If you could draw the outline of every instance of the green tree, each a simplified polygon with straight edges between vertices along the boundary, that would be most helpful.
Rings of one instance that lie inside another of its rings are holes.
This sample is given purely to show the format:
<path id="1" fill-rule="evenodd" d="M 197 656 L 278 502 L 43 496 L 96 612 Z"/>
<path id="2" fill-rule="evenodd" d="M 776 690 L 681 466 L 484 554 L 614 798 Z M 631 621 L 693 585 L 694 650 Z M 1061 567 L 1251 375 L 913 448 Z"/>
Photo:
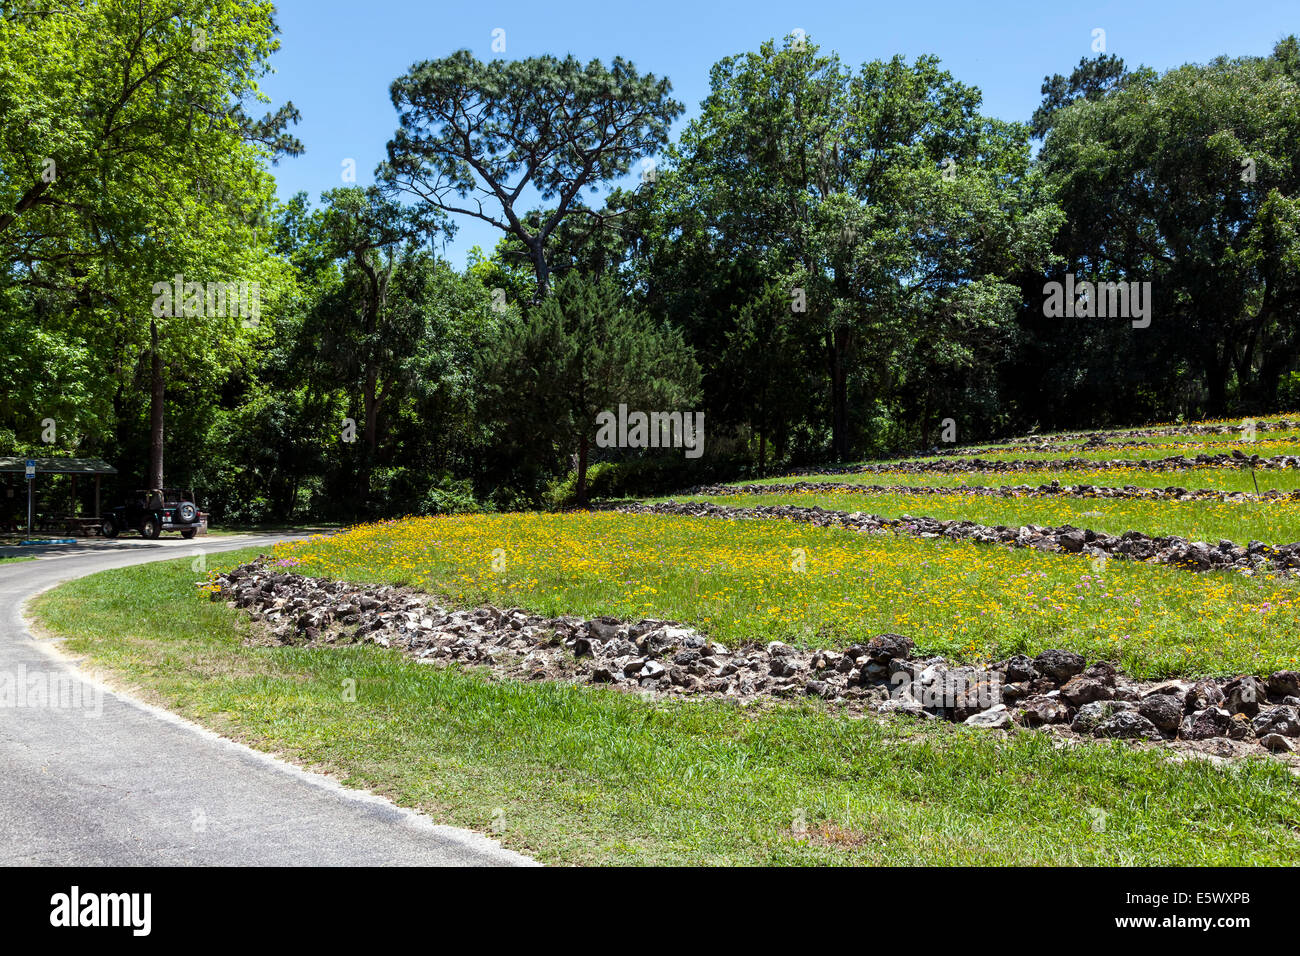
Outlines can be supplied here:
<path id="1" fill-rule="evenodd" d="M 427 207 L 483 220 L 523 243 L 536 273 L 538 296 L 545 296 L 550 281 L 550 240 L 565 217 L 591 213 L 580 201 L 581 192 L 626 174 L 636 160 L 654 153 L 667 142 L 669 126 L 683 108 L 670 98 L 671 83 L 652 74 L 640 75 L 633 64 L 617 57 L 608 68 L 595 59 L 584 67 L 571 55 L 562 60 L 549 56 L 482 64 L 464 49 L 447 58 L 419 63 L 391 86 L 392 101 L 400 114 L 400 127 L 388 145 L 388 161 L 380 170 L 381 178 Z M 551 207 L 530 217 L 518 207 L 536 195 Z"/>
<path id="2" fill-rule="evenodd" d="M 323 290 L 310 315 L 306 334 L 312 353 L 331 370 L 334 379 L 359 393 L 361 404 L 360 428 L 361 456 L 357 488 L 362 504 L 370 500 L 370 479 L 379 448 L 382 415 L 395 396 L 415 378 L 415 358 L 429 334 L 430 309 L 423 277 L 434 261 L 427 247 L 439 230 L 439 222 L 426 219 L 399 205 L 374 186 L 341 188 L 327 191 L 313 225 L 321 256 L 337 265 L 337 281 Z"/>
<path id="3" fill-rule="evenodd" d="M 682 138 L 679 195 L 673 209 L 701 209 L 717 252 L 754 261 L 768 280 L 786 288 L 790 306 L 819 336 L 830 412 L 831 452 L 839 459 L 850 455 L 850 383 L 856 381 L 867 399 L 884 397 L 895 388 L 901 353 L 923 336 L 947 334 L 931 321 L 938 305 L 946 302 L 948 315 L 999 305 L 989 318 L 1011 322 L 1009 273 L 1023 257 L 1044 255 L 1053 217 L 1030 215 L 1017 184 L 1029 167 L 1028 129 L 981 117 L 979 91 L 955 81 L 933 57 L 870 62 L 854 72 L 803 38 L 722 60 L 712 68 L 710 94 Z M 1002 295 L 988 295 L 988 286 L 1003 286 Z"/>
<path id="4" fill-rule="evenodd" d="M 1101 54 L 1093 58 L 1082 58 L 1068 78 L 1058 73 L 1045 78 L 1041 88 L 1043 101 L 1033 114 L 1031 125 L 1034 137 L 1043 138 L 1052 124 L 1052 118 L 1057 111 L 1081 98 L 1092 100 L 1099 99 L 1123 82 L 1127 74 L 1123 59 L 1113 55 Z"/>
<path id="5" fill-rule="evenodd" d="M 1200 375 L 1208 414 L 1226 414 L 1231 393 L 1262 407 L 1274 401 L 1280 378 L 1297 359 L 1296 322 L 1300 274 L 1300 89 L 1295 38 L 1287 38 L 1270 57 L 1220 58 L 1205 66 L 1187 65 L 1158 76 L 1144 70 L 1100 98 L 1079 100 L 1055 113 L 1041 155 L 1041 165 L 1068 219 L 1059 247 L 1068 271 L 1101 281 L 1151 282 L 1154 300 L 1151 328 L 1129 331 L 1129 354 L 1160 353 L 1181 358 Z"/>
<path id="6" fill-rule="evenodd" d="M 257 333 L 244 314 L 214 315 L 179 301 L 159 310 L 156 285 L 184 275 L 186 282 L 256 282 L 268 307 L 291 277 L 267 257 L 256 233 L 273 191 L 265 161 L 302 148 L 283 128 L 297 116 L 291 105 L 254 122 L 245 111 L 247 103 L 262 98 L 256 85 L 277 45 L 271 2 L 231 0 L 216 5 L 195 0 L 56 0 L 9 11 L 0 20 L 0 265 L 0 286 L 58 303 L 70 317 L 49 329 L 66 342 L 65 355 L 94 354 L 105 371 L 92 387 L 130 389 L 139 373 L 146 379 L 151 400 L 149 484 L 162 485 L 166 388 L 169 378 L 188 377 L 210 382 L 247 352 Z"/>
<path id="7" fill-rule="evenodd" d="M 504 435 L 535 455 L 548 455 L 555 445 L 576 457 L 578 502 L 585 502 L 588 460 L 597 429 L 596 416 L 623 403 L 634 409 L 665 411 L 682 410 L 698 397 L 699 367 L 679 331 L 656 323 L 632 307 L 611 277 L 589 279 L 574 271 L 559 279 L 552 294 L 517 323 L 504 329 L 498 343 L 483 356 L 482 377 L 491 392 L 488 407 L 504 425 Z"/>

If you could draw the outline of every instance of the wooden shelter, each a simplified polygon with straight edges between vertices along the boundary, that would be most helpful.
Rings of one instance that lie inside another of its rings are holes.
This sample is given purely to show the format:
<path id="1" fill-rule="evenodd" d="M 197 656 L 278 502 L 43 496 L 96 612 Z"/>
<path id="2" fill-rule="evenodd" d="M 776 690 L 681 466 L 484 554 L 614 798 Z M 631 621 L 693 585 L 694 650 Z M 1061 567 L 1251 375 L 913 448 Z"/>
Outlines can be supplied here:
<path id="1" fill-rule="evenodd" d="M 117 475 L 117 470 L 102 460 L 94 458 L 48 458 L 0 457 L 0 474 L 16 473 L 25 476 L 27 461 L 34 461 L 36 480 L 43 474 L 66 474 L 72 476 L 71 510 L 65 521 L 70 525 L 98 525 L 101 508 L 101 480 L 104 475 Z M 82 518 L 77 515 L 77 480 L 83 476 L 94 477 L 94 514 L 89 518 Z"/>

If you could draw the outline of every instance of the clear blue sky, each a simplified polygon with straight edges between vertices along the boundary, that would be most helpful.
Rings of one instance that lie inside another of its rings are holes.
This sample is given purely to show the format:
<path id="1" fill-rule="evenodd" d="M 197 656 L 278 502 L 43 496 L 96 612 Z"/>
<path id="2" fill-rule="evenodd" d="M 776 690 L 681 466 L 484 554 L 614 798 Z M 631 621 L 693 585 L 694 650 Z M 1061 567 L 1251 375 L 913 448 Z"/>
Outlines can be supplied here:
<path id="1" fill-rule="evenodd" d="M 1082 56 L 1092 56 L 1093 29 L 1106 30 L 1106 52 L 1120 55 L 1130 67 L 1142 64 L 1162 70 L 1219 56 L 1263 55 L 1286 34 L 1300 31 L 1300 4 L 1293 0 L 1125 0 L 1079 4 L 969 0 L 830 0 L 725 2 L 666 0 L 504 3 L 413 0 L 283 0 L 277 4 L 282 47 L 272 60 L 276 72 L 263 83 L 275 105 L 291 99 L 304 115 L 295 131 L 306 147 L 305 155 L 282 160 L 274 170 L 282 199 L 304 189 L 315 203 L 322 191 L 339 185 L 343 159 L 356 159 L 357 182 L 367 184 L 397 123 L 387 87 L 414 63 L 467 48 L 481 59 L 572 53 L 583 61 L 624 56 L 642 70 L 669 77 L 686 111 L 674 132 L 699 111 L 711 65 L 724 56 L 754 49 L 763 41 L 801 28 L 819 46 L 835 50 L 850 65 L 894 55 L 936 54 L 957 79 L 981 88 L 985 113 L 1009 120 L 1027 120 L 1039 102 L 1043 76 L 1069 72 Z M 500 234 L 486 224 L 465 218 L 446 255 L 459 266 L 473 244 L 491 250 Z M 493 29 L 505 29 L 505 54 L 492 53 Z"/>

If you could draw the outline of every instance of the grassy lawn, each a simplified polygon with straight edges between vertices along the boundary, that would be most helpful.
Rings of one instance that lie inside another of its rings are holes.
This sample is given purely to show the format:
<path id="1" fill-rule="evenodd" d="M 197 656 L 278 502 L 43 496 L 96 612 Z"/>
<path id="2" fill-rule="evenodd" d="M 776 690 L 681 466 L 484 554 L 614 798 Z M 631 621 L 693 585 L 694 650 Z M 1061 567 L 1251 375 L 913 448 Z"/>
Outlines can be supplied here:
<path id="1" fill-rule="evenodd" d="M 1034 460 L 1067 457 L 1099 461 L 1121 460 L 1150 460 L 1180 455 L 1192 457 L 1198 454 L 1230 454 L 1236 448 L 1246 455 L 1256 454 L 1262 457 L 1300 454 L 1300 445 L 1293 439 L 1258 438 L 1255 442 L 1236 441 L 1227 436 L 1201 437 L 1197 440 L 1171 444 L 1139 445 L 1114 444 L 1082 449 L 1069 447 L 1044 451 L 1023 451 L 1014 446 L 1004 450 L 990 450 L 974 456 L 990 460 Z M 933 458 L 921 458 L 916 460 L 936 460 Z M 943 458 L 961 457 L 949 455 Z"/>
<path id="2" fill-rule="evenodd" d="M 1183 451 L 1176 446 L 1204 446 L 1203 451 L 1240 445 L 1245 450 L 1249 444 L 1243 432 L 1220 434 L 1195 434 L 1179 433 L 1136 436 L 1125 434 L 1129 429 L 1096 432 L 1105 440 L 1118 445 L 1144 443 L 1175 448 L 1175 454 Z M 1045 442 L 1054 445 L 1082 444 L 1088 441 L 1093 432 L 1069 432 L 1023 436 L 1012 440 L 970 443 L 970 448 L 1001 448 Z M 1255 432 L 1256 442 L 1300 442 L 1300 429 L 1267 429 L 1260 427 Z M 1284 416 L 1270 416 L 1266 419 L 1255 419 L 1256 423 L 1277 420 Z M 1229 423 L 1239 427 L 1244 421 L 1234 420 Z M 1294 420 L 1294 415 L 1286 415 L 1288 419 Z"/>
<path id="3" fill-rule="evenodd" d="M 244 617 L 198 592 L 188 558 L 96 574 L 48 592 L 35 602 L 35 614 L 47 629 L 67 637 L 67 648 L 157 702 L 239 739 L 429 811 L 443 821 L 489 831 L 494 818 L 502 823 L 501 841 L 550 863 L 1119 864 L 1223 865 L 1300 863 L 1300 784 L 1281 767 L 1260 757 L 1221 769 L 1199 761 L 1179 764 L 1113 743 L 1058 750 L 1044 734 L 1024 731 L 1006 739 L 956 726 L 840 718 L 808 703 L 763 710 L 714 703 L 654 704 L 612 691 L 568 686 L 488 682 L 475 674 L 418 665 L 377 647 L 324 650 L 246 646 Z M 398 550 L 368 567 L 373 576 L 412 577 Z M 741 546 L 763 547 L 758 525 L 738 533 Z M 252 549 L 215 558 L 221 568 L 254 556 Z M 356 681 L 355 702 L 343 699 L 346 681 Z M 617 547 L 618 534 L 599 539 L 602 548 Z M 445 529 L 437 535 L 462 560 Z M 599 548 L 587 548 L 579 560 L 594 561 Z"/>
<path id="4" fill-rule="evenodd" d="M 208 535 L 222 537 L 240 535 L 293 533 L 297 532 L 326 533 L 337 530 L 343 526 L 338 522 L 314 522 L 307 524 L 287 524 L 283 522 L 266 522 L 244 525 L 223 525 L 209 528 Z"/>
<path id="5" fill-rule="evenodd" d="M 521 514 L 423 518 L 361 526 L 339 535 L 277 546 L 276 553 L 311 575 L 414 585 L 461 605 L 521 606 L 542 613 L 615 614 L 625 618 L 660 617 L 694 623 L 725 643 L 775 640 L 840 647 L 889 631 L 915 639 L 919 652 L 963 659 L 996 658 L 1060 647 L 1115 661 L 1133 676 L 1262 673 L 1299 664 L 1300 584 L 1220 572 L 1200 574 L 1159 566 L 1109 560 L 1100 573 L 1087 558 L 936 539 L 866 534 L 781 520 L 735 520 L 601 513 Z"/>
<path id="6" fill-rule="evenodd" d="M 1241 435 L 1161 435 L 1142 437 L 1127 437 L 1113 436 L 1108 439 L 1118 445 L 1144 443 L 1169 449 L 1170 454 L 1187 453 L 1187 449 L 1192 448 L 1202 452 L 1211 453 L 1236 447 L 1248 454 L 1252 448 L 1270 448 L 1288 444 L 1294 445 L 1300 442 L 1300 433 L 1293 429 L 1281 430 L 1261 430 L 1257 430 L 1254 442 L 1248 441 Z M 1080 443 L 1087 438 L 1079 438 Z M 1263 456 L 1265 451 L 1257 451 Z"/>
<path id="7" fill-rule="evenodd" d="M 731 484 L 748 484 L 752 483 L 781 484 L 802 481 L 830 481 L 884 486 L 899 485 L 927 487 L 1027 485 L 1035 486 L 1057 480 L 1063 485 L 1087 484 L 1092 486 L 1155 488 L 1179 487 L 1192 490 L 1207 489 L 1228 492 L 1255 493 L 1257 480 L 1260 492 L 1271 490 L 1290 491 L 1300 489 L 1300 469 L 1280 469 L 1255 472 L 1253 480 L 1250 470 L 1237 467 L 1198 466 L 1190 469 L 1151 471 L 1132 469 L 1070 469 L 1050 468 L 1011 472 L 981 470 L 967 473 L 913 473 L 889 470 L 877 472 L 848 472 L 829 475 L 802 474 L 738 481 Z"/>
<path id="8" fill-rule="evenodd" d="M 1214 544 L 1224 538 L 1242 544 L 1257 539 L 1271 545 L 1288 544 L 1300 538 L 1300 500 L 1288 500 L 1235 503 L 1208 501 L 1174 501 L 1146 502 L 1137 500 L 1049 497 L 1011 499 L 967 494 L 937 494 L 903 495 L 883 493 L 856 493 L 851 486 L 833 491 L 779 493 L 759 495 L 689 496 L 689 500 L 703 500 L 739 507 L 794 505 L 852 512 L 859 511 L 895 518 L 903 514 L 1017 527 L 1029 523 L 1052 526 L 1069 524 L 1117 535 L 1132 529 L 1154 536 L 1177 535 Z"/>
<path id="9" fill-rule="evenodd" d="M 0 557 L 0 564 L 13 563 L 34 560 L 34 556 L 16 556 L 12 557 Z"/>

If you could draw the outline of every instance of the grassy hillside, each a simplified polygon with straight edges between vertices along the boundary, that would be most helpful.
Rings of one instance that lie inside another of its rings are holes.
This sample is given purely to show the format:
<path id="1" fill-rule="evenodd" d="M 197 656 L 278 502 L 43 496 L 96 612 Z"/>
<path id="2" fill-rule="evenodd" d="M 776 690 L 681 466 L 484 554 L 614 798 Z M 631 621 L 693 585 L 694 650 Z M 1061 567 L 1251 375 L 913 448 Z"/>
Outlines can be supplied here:
<path id="1" fill-rule="evenodd" d="M 39 620 L 97 668 L 148 697 L 221 731 L 429 811 L 442 820 L 493 832 L 507 844 L 556 863 L 1159 864 L 1300 864 L 1300 784 L 1287 767 L 1261 755 L 1220 766 L 1108 741 L 1063 747 L 1045 732 L 1018 729 L 1004 735 L 895 715 L 854 717 L 812 699 L 747 707 L 721 700 L 660 701 L 592 686 L 494 680 L 477 670 L 423 666 L 385 647 L 267 647 L 243 613 L 211 600 L 187 559 L 98 574 L 48 592 L 34 604 Z M 972 662 L 1061 647 L 1109 661 L 1136 677 L 1260 674 L 1300 665 L 1300 585 L 1281 574 L 1195 573 L 1175 567 L 890 533 L 871 534 L 775 519 L 738 520 L 608 512 L 453 516 L 381 522 L 276 548 L 275 560 L 302 574 L 419 587 L 448 604 L 517 606 L 541 613 L 663 618 L 693 624 L 732 646 L 772 640 L 833 649 L 888 631 L 910 636 L 919 654 Z M 1149 501 L 972 495 L 957 486 L 1048 481 L 1254 490 L 1249 473 L 1234 465 L 1181 471 L 905 472 L 836 477 L 860 485 L 831 491 L 715 496 L 718 505 L 791 504 L 891 515 L 907 513 L 1008 525 L 1031 523 L 1281 544 L 1300 538 L 1300 503 L 1289 501 Z M 1168 436 L 1163 446 L 1220 452 L 1232 436 Z M 859 487 L 890 482 L 946 488 L 946 493 L 908 495 Z M 1258 472 L 1261 489 L 1298 487 L 1296 470 Z M 253 554 L 223 555 L 215 567 L 230 567 Z"/>

